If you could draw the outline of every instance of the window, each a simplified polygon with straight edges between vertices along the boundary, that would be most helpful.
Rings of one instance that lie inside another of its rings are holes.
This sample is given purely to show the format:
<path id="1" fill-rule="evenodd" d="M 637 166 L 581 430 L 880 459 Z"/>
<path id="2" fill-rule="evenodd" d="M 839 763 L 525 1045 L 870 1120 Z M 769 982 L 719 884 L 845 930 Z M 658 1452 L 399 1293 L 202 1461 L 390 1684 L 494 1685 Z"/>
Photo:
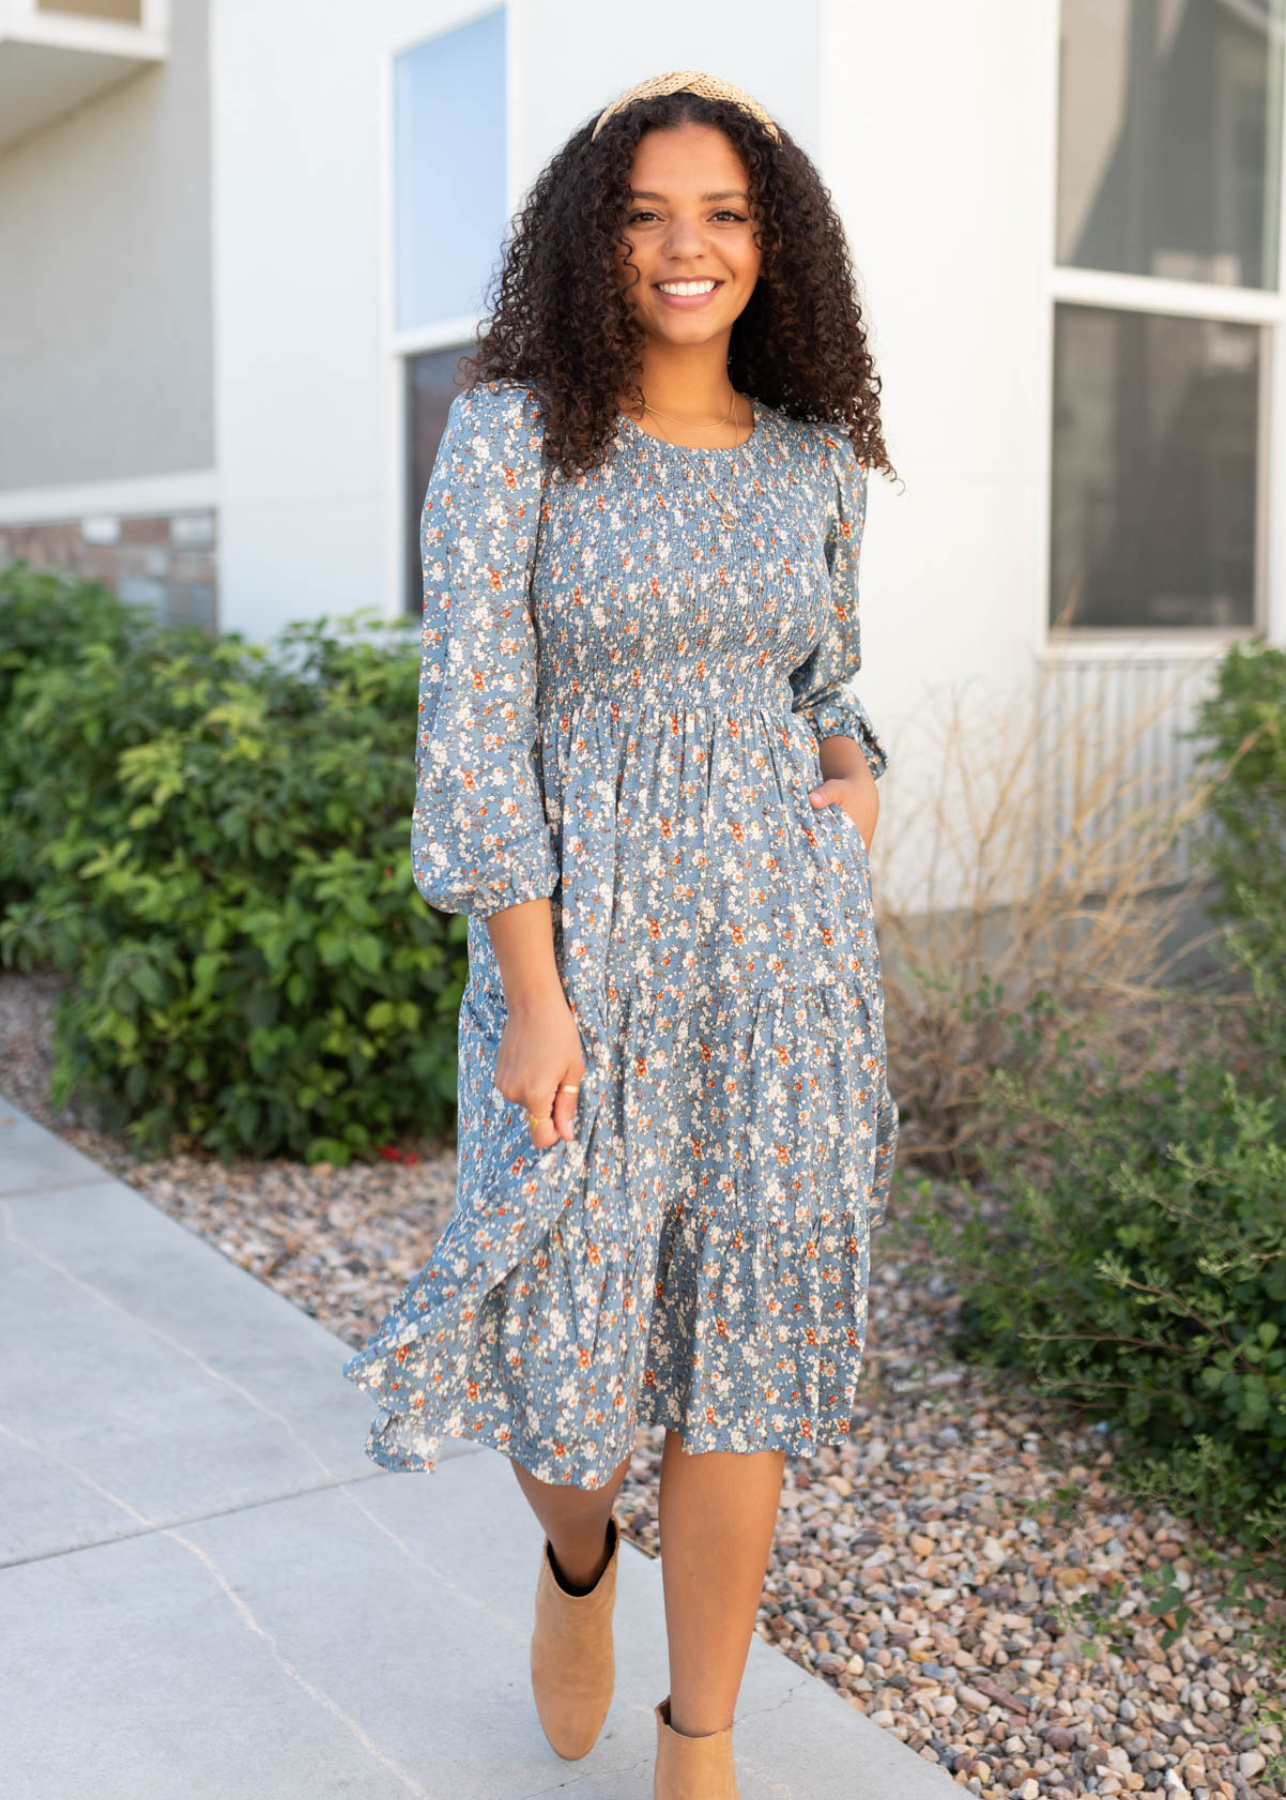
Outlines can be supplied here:
<path id="1" fill-rule="evenodd" d="M 1055 320 L 1053 459 L 1052 624 L 1068 629 L 1253 627 L 1261 328 L 1223 321 L 1077 305 L 1058 307 Z"/>
<path id="2" fill-rule="evenodd" d="M 499 7 L 398 53 L 393 68 L 395 351 L 404 364 L 405 610 L 417 615 L 423 603 L 419 525 L 423 499 L 451 400 L 461 387 L 455 375 L 459 359 L 474 348 L 479 317 L 500 258 L 507 223 L 505 11 Z"/>
<path id="3" fill-rule="evenodd" d="M 408 562 L 406 572 L 405 609 L 413 615 L 421 611 L 423 598 L 420 526 L 423 501 L 451 402 L 461 386 L 455 380 L 456 367 L 465 347 L 457 346 L 406 358 L 407 482 L 407 540 Z"/>
<path id="4" fill-rule="evenodd" d="M 1274 288 L 1278 283 L 1281 155 L 1282 7 L 1274 0 L 1064 0 L 1059 133 L 1057 260 L 1064 265 L 1240 287 Z"/>
<path id="5" fill-rule="evenodd" d="M 401 332 L 476 313 L 499 251 L 506 222 L 505 13 L 500 8 L 398 54 L 394 70 L 396 325 Z"/>
<path id="6" fill-rule="evenodd" d="M 1054 632 L 1253 631 L 1263 584 L 1259 550 L 1270 473 L 1264 453 L 1270 332 L 1281 328 L 1282 102 L 1286 0 L 1061 0 L 1060 39 L 1049 624 Z"/>

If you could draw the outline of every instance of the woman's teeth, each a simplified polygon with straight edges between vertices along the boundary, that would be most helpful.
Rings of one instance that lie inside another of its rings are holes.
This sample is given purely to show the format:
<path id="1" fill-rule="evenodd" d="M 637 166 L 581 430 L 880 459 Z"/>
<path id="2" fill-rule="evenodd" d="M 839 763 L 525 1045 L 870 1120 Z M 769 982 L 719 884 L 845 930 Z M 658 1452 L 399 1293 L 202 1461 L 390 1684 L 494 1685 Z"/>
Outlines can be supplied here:
<path id="1" fill-rule="evenodd" d="M 712 291 L 718 284 L 713 278 L 700 281 L 685 281 L 663 282 L 657 284 L 661 291 L 677 295 L 695 295 Z"/>

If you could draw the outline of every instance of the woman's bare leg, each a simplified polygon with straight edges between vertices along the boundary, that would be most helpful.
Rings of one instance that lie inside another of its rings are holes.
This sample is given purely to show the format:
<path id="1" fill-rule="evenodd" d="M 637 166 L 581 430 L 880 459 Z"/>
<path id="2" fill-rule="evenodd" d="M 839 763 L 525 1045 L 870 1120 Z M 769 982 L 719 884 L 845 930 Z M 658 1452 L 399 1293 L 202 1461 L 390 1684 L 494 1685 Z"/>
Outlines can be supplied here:
<path id="1" fill-rule="evenodd" d="M 778 1511 L 785 1457 L 783 1451 L 685 1453 L 678 1433 L 667 1430 L 661 1468 L 659 1525 L 670 1666 L 670 1718 L 674 1730 L 694 1737 L 730 1728 L 759 1604 Z"/>
<path id="2" fill-rule="evenodd" d="M 510 1458 L 514 1473 L 549 1540 L 556 1569 L 569 1588 L 587 1590 L 595 1584 L 609 1561 L 607 1529 L 612 1507 L 631 1460 L 627 1454 L 604 1486 L 590 1490 L 541 1481 L 515 1459 Z"/>

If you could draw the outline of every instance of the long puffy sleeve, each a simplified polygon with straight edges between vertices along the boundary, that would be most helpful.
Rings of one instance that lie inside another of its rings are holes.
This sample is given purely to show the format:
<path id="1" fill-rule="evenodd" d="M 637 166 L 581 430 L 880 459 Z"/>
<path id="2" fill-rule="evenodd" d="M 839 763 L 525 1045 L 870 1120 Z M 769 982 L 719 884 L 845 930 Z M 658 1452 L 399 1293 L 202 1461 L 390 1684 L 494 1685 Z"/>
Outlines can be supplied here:
<path id="1" fill-rule="evenodd" d="M 492 382 L 461 391 L 452 402 L 422 506 L 423 625 L 411 851 L 415 885 L 436 909 L 485 917 L 524 900 L 551 895 L 559 875 L 535 760 L 536 640 L 530 605 L 530 585 L 542 498 L 542 430 L 532 396 L 521 384 Z"/>
<path id="2" fill-rule="evenodd" d="M 821 427 L 827 467 L 825 550 L 833 603 L 827 630 L 802 665 L 790 676 L 795 710 L 807 715 L 818 738 L 840 735 L 857 739 L 875 778 L 885 772 L 888 757 L 865 709 L 849 685 L 860 668 L 859 577 L 860 550 L 866 511 L 868 468 L 858 460 L 852 440 Z"/>

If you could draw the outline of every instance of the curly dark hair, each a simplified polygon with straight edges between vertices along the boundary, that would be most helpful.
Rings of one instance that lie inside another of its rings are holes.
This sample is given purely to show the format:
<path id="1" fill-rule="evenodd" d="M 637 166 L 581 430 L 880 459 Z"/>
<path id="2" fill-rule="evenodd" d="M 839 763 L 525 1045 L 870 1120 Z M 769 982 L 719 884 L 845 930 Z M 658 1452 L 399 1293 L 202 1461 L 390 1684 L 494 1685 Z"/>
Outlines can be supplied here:
<path id="1" fill-rule="evenodd" d="M 759 121 L 734 103 L 684 92 L 631 102 L 608 120 L 595 140 L 591 118 L 550 159 L 517 211 L 491 291 L 488 320 L 474 354 L 459 363 L 468 384 L 511 378 L 533 389 L 542 405 L 545 456 L 567 476 L 592 468 L 600 461 L 615 430 L 619 395 L 643 400 L 638 380 L 645 337 L 617 278 L 617 250 L 623 248 L 634 150 L 645 132 L 691 121 L 720 128 L 746 164 L 761 261 L 757 284 L 731 331 L 727 372 L 735 387 L 794 418 L 831 423 L 853 439 L 859 460 L 894 476 L 881 435 L 878 404 L 880 384 L 868 349 L 846 236 L 829 192 L 812 161 L 783 128 L 778 143 Z"/>

